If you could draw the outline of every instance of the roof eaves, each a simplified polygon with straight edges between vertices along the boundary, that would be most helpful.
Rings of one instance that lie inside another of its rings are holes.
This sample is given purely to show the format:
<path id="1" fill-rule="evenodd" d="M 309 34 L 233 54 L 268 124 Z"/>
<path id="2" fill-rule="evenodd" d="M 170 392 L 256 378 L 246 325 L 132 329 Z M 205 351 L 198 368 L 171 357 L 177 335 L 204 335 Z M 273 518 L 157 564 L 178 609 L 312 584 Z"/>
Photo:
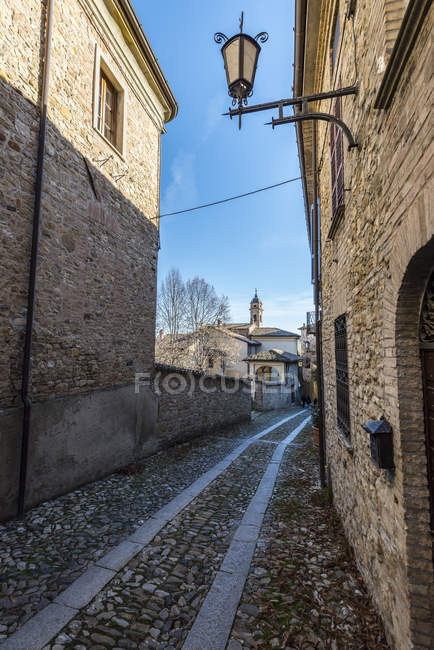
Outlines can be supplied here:
<path id="1" fill-rule="evenodd" d="M 145 34 L 142 26 L 139 20 L 130 0 L 115 0 L 123 14 L 134 37 L 138 46 L 149 66 L 154 81 L 167 103 L 168 111 L 166 123 L 174 119 L 178 112 L 178 105 L 173 93 L 159 63 L 157 58 Z"/>

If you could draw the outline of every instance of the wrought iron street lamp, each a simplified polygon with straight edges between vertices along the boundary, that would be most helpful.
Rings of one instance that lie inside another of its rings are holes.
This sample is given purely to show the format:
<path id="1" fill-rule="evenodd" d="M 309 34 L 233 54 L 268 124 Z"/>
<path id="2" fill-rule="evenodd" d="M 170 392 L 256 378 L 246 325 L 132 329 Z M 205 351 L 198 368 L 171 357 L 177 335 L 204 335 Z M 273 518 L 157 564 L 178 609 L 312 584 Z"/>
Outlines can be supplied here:
<path id="1" fill-rule="evenodd" d="M 216 43 L 224 43 L 221 49 L 226 73 L 228 88 L 228 94 L 233 98 L 232 105 L 234 106 L 238 103 L 239 108 L 247 104 L 247 98 L 252 95 L 258 59 L 261 48 L 258 42 L 265 43 L 268 39 L 268 34 L 262 31 L 253 38 L 243 32 L 243 13 L 242 11 L 240 22 L 240 32 L 229 39 L 225 34 L 218 32 L 213 36 Z M 241 128 L 241 114 L 239 114 L 239 128 Z"/>
<path id="2" fill-rule="evenodd" d="M 267 110 L 278 109 L 278 116 L 268 123 L 274 128 L 280 125 L 308 121 L 312 122 L 312 175 L 313 239 L 312 246 L 314 274 L 314 290 L 316 333 L 316 349 L 318 380 L 318 402 L 320 413 L 320 443 L 319 447 L 320 463 L 320 485 L 325 486 L 325 443 L 323 411 L 321 332 L 320 317 L 320 275 L 319 252 L 318 207 L 318 173 L 316 140 L 317 136 L 317 121 L 325 121 L 333 124 L 341 130 L 347 141 L 349 150 L 358 147 L 358 142 L 345 122 L 331 113 L 309 111 L 309 103 L 344 96 L 357 94 L 357 86 L 355 85 L 321 93 L 284 99 L 247 107 L 247 98 L 252 95 L 257 63 L 261 48 L 257 41 L 265 42 L 269 36 L 263 31 L 254 38 L 242 33 L 243 23 L 243 12 L 240 23 L 240 34 L 228 39 L 223 33 L 216 33 L 214 38 L 217 43 L 224 42 L 222 50 L 227 79 L 229 95 L 233 98 L 232 106 L 239 106 L 230 110 L 225 115 L 232 117 L 238 116 L 240 129 L 242 115 Z M 284 107 L 294 106 L 294 114 L 284 115 Z"/>
<path id="3" fill-rule="evenodd" d="M 229 39 L 221 32 L 217 32 L 214 36 L 214 40 L 218 43 L 224 43 L 221 49 L 226 73 L 229 95 L 233 98 L 232 105 L 237 107 L 224 114 L 231 117 L 239 116 L 239 128 L 241 128 L 241 115 L 278 108 L 278 117 L 269 122 L 272 127 L 290 123 L 314 120 L 327 121 L 335 124 L 343 133 L 347 141 L 349 149 L 358 148 L 358 141 L 353 136 L 349 128 L 344 121 L 332 114 L 321 112 L 311 112 L 308 107 L 309 103 L 358 93 L 355 85 L 326 92 L 305 96 L 289 98 L 251 106 L 247 106 L 247 98 L 252 95 L 258 58 L 261 50 L 259 42 L 265 43 L 268 39 L 268 33 L 260 32 L 255 38 L 243 33 L 243 11 L 240 21 L 240 33 Z M 284 115 L 285 106 L 295 106 L 295 115 Z"/>

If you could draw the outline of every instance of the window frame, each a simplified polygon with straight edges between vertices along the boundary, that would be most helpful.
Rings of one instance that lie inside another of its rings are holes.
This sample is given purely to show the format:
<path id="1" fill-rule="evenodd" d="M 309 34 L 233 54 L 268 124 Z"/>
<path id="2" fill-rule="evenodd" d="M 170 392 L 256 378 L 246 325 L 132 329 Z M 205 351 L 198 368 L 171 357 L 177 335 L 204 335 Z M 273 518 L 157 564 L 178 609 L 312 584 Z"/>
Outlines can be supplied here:
<path id="1" fill-rule="evenodd" d="M 331 178 L 331 191 L 332 213 L 333 220 L 343 216 L 344 210 L 344 147 L 342 130 L 333 122 L 330 125 L 330 156 Z M 342 116 L 342 97 L 337 97 L 334 102 L 333 113 L 339 120 Z"/>
<path id="2" fill-rule="evenodd" d="M 347 322 L 347 316 L 345 312 L 335 319 L 334 324 L 335 350 L 336 395 L 336 422 L 338 430 L 344 435 L 348 441 L 351 437 L 350 393 L 349 386 L 348 351 Z"/>
<path id="3" fill-rule="evenodd" d="M 126 147 L 126 94 L 125 87 L 120 81 L 118 76 L 115 76 L 105 57 L 101 52 L 100 47 L 96 43 L 95 50 L 94 76 L 93 111 L 93 127 L 102 139 L 125 161 Z M 100 92 L 102 81 L 104 79 L 109 83 L 116 93 L 115 108 L 115 132 L 114 143 L 104 134 L 104 122 L 102 130 L 100 127 Z"/>

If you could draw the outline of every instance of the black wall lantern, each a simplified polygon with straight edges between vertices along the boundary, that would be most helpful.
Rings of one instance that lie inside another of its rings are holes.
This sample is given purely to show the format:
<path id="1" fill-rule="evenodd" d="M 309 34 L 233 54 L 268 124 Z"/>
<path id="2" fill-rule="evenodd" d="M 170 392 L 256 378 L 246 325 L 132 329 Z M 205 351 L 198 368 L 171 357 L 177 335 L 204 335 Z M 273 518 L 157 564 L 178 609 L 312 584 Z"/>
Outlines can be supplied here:
<path id="1" fill-rule="evenodd" d="M 235 35 L 229 39 L 222 32 L 217 32 L 214 36 L 214 40 L 218 43 L 224 43 L 221 49 L 226 73 L 228 88 L 228 93 L 233 99 L 232 104 L 240 107 L 247 104 L 247 98 L 252 95 L 258 59 L 261 48 L 258 42 L 265 43 L 268 39 L 268 34 L 265 32 L 260 32 L 255 38 L 243 33 L 243 13 L 242 11 L 240 22 L 240 33 Z M 241 129 L 241 113 L 239 116 L 239 126 Z"/>
<path id="2" fill-rule="evenodd" d="M 370 434 L 370 439 L 371 457 L 374 462 L 379 468 L 386 469 L 390 471 L 394 471 L 393 446 L 393 432 L 390 423 L 382 416 L 380 420 L 367 422 L 363 424 L 363 428 Z"/>

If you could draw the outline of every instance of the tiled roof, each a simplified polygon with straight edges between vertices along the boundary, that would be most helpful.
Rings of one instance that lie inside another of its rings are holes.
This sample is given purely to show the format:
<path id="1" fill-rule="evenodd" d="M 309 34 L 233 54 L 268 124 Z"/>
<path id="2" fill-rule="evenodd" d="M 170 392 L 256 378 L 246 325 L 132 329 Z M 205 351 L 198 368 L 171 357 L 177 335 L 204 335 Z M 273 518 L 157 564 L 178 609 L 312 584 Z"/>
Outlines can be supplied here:
<path id="1" fill-rule="evenodd" d="M 250 356 L 245 360 L 250 361 L 274 361 L 294 363 L 302 359 L 298 355 L 287 352 L 280 352 L 273 350 L 264 350 Z"/>
<path id="2" fill-rule="evenodd" d="M 280 337 L 293 337 L 300 338 L 300 335 L 295 333 L 277 328 L 269 327 L 264 327 L 260 328 L 256 328 L 251 332 L 252 336 L 258 337 L 262 337 L 266 336 L 269 337 L 273 336 Z"/>

